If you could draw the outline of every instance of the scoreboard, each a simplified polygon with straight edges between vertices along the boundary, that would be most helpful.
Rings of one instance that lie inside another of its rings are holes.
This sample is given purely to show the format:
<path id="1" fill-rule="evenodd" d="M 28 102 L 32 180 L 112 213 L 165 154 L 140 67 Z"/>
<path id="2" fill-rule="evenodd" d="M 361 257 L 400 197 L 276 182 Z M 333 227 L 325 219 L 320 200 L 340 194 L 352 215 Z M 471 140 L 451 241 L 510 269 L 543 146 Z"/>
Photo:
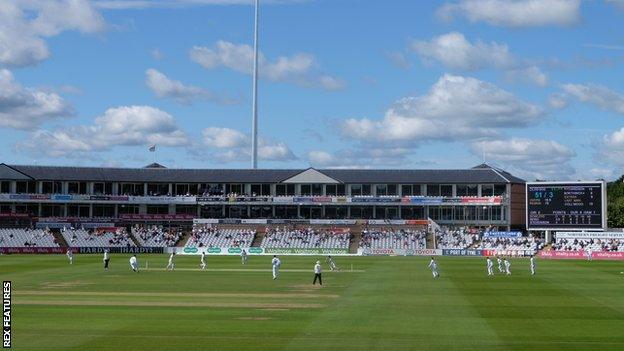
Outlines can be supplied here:
<path id="1" fill-rule="evenodd" d="M 526 184 L 526 192 L 527 230 L 568 230 L 579 229 L 586 230 L 590 229 L 601 230 L 606 227 L 606 190 L 605 183 L 601 181 L 594 182 L 532 182 Z"/>

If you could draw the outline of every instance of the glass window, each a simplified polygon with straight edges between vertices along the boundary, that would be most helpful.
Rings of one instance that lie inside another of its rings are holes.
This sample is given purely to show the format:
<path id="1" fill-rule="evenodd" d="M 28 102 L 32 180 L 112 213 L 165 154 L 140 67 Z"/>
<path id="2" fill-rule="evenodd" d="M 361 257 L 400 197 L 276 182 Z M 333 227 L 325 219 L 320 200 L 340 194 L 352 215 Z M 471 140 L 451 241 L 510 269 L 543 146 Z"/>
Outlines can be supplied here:
<path id="1" fill-rule="evenodd" d="M 322 194 L 322 185 L 320 184 L 312 184 L 312 195 L 317 196 L 323 195 Z"/>
<path id="2" fill-rule="evenodd" d="M 494 185 L 490 184 L 483 184 L 481 187 L 481 192 L 482 196 L 494 196 Z"/>
<path id="3" fill-rule="evenodd" d="M 78 194 L 79 192 L 79 183 L 77 182 L 68 182 L 68 194 Z"/>
<path id="4" fill-rule="evenodd" d="M 302 184 L 300 187 L 300 194 L 306 196 L 307 196 L 311 195 L 312 191 L 311 190 L 311 185 L 309 184 Z"/>
<path id="5" fill-rule="evenodd" d="M 42 183 L 42 194 L 51 194 L 53 191 L 53 183 L 49 181 L 45 181 L 43 182 Z"/>
<path id="6" fill-rule="evenodd" d="M 467 186 L 463 184 L 458 184 L 456 187 L 456 195 L 459 196 L 467 196 Z"/>
<path id="7" fill-rule="evenodd" d="M 362 186 L 359 184 L 352 184 L 350 185 L 351 191 L 351 196 L 358 196 L 362 195 Z"/>
<path id="8" fill-rule="evenodd" d="M 326 195 L 329 196 L 333 196 L 337 195 L 337 186 L 334 184 L 330 184 L 326 185 Z"/>
<path id="9" fill-rule="evenodd" d="M 226 184 L 226 194 L 239 194 L 239 195 L 244 193 L 244 189 L 243 184 Z"/>
<path id="10" fill-rule="evenodd" d="M 496 184 L 494 187 L 494 195 L 497 196 L 505 196 L 507 187 L 506 184 Z"/>
<path id="11" fill-rule="evenodd" d="M 389 184 L 387 187 L 387 195 L 392 196 L 396 196 L 397 194 L 397 185 L 395 184 Z"/>
<path id="12" fill-rule="evenodd" d="M 371 195 L 371 188 L 372 188 L 370 184 L 363 184 L 362 187 L 362 195 Z M 371 210 L 371 217 L 372 215 L 372 208 Z"/>
<path id="13" fill-rule="evenodd" d="M 440 196 L 440 186 L 438 185 L 427 185 L 427 196 Z"/>
<path id="14" fill-rule="evenodd" d="M 440 188 L 440 195 L 445 197 L 449 197 L 453 196 L 452 193 L 452 185 L 441 185 Z"/>
<path id="15" fill-rule="evenodd" d="M 376 195 L 379 196 L 383 196 L 387 195 L 387 185 L 385 184 L 378 184 L 375 186 L 376 190 Z"/>
<path id="16" fill-rule="evenodd" d="M 2 181 L 4 182 L 0 182 L 0 192 L 5 193 L 9 193 L 10 191 L 10 182 L 8 181 Z"/>
<path id="17" fill-rule="evenodd" d="M 401 186 L 401 192 L 402 196 L 412 196 L 412 185 L 405 185 L 405 184 Z"/>

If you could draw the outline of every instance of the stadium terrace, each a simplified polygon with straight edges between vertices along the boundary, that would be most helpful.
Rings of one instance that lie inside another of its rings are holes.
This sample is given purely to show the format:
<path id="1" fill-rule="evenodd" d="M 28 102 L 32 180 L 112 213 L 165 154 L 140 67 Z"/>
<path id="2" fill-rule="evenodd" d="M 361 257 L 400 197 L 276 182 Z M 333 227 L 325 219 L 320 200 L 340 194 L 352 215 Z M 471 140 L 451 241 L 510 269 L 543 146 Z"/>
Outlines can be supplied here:
<path id="1" fill-rule="evenodd" d="M 325 219 L 410 220 L 431 219 L 446 225 L 496 226 L 509 229 L 525 229 L 525 181 L 506 172 L 483 164 L 470 169 L 434 170 L 292 169 L 169 169 L 155 163 L 143 168 L 117 168 L 67 167 L 0 164 L 0 213 L 5 218 L 24 220 L 31 218 L 71 218 L 112 219 L 134 221 L 190 221 L 197 218 L 232 219 Z"/>

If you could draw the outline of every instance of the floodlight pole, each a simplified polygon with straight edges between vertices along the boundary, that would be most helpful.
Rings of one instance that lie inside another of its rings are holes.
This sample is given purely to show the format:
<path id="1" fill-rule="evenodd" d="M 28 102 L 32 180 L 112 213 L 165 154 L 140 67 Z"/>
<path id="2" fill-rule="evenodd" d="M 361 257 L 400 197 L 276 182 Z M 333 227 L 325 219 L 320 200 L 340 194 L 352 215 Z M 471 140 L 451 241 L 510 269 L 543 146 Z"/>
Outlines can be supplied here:
<path id="1" fill-rule="evenodd" d="M 259 8 L 259 0 L 255 0 L 255 12 L 254 35 L 254 52 L 253 75 L 253 84 L 252 129 L 252 169 L 257 169 L 258 143 L 258 72 L 258 30 Z"/>

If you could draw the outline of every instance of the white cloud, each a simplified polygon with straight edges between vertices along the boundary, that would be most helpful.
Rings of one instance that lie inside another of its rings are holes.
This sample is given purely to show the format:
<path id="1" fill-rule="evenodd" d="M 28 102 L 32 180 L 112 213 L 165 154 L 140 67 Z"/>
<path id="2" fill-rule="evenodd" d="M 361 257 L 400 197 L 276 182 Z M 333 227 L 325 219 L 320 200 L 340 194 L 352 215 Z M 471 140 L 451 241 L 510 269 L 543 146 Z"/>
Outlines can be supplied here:
<path id="1" fill-rule="evenodd" d="M 445 20 L 450 20 L 457 16 L 465 17 L 471 22 L 485 22 L 495 26 L 522 27 L 555 25 L 559 26 L 569 26 L 580 22 L 580 0 L 462 0 L 457 2 L 444 4 L 437 12 L 438 16 Z"/>
<path id="2" fill-rule="evenodd" d="M 319 72 L 316 60 L 312 55 L 305 53 L 300 53 L 290 56 L 281 56 L 270 62 L 263 54 L 259 52 L 259 75 L 272 81 L 293 83 L 305 87 L 318 87 L 328 90 L 339 90 L 344 88 L 346 84 L 343 80 Z M 218 41 L 214 48 L 195 46 L 189 51 L 190 59 L 207 69 L 213 69 L 224 67 L 240 73 L 251 74 L 253 70 L 253 48 L 245 44 L 236 44 L 225 41 Z"/>
<path id="3" fill-rule="evenodd" d="M 164 55 L 161 50 L 157 49 L 152 49 L 150 52 L 150 56 L 155 60 L 162 60 L 164 57 Z"/>
<path id="4" fill-rule="evenodd" d="M 471 148 L 474 154 L 481 156 L 484 150 L 487 162 L 493 162 L 501 164 L 512 173 L 529 179 L 533 178 L 540 179 L 569 179 L 576 173 L 570 163 L 571 159 L 577 155 L 572 149 L 557 142 L 550 140 L 515 138 L 505 138 L 507 139 L 488 140 L 484 140 L 472 143 Z"/>
<path id="5" fill-rule="evenodd" d="M 435 37 L 428 41 L 418 40 L 414 40 L 410 45 L 410 49 L 426 60 L 430 60 L 437 61 L 449 68 L 465 70 L 477 70 L 485 67 L 508 68 L 512 67 L 516 61 L 509 51 L 507 45 L 494 42 L 486 43 L 479 40 L 475 43 L 470 43 L 460 32 L 451 32 L 446 34 Z"/>
<path id="6" fill-rule="evenodd" d="M 610 134 L 604 135 L 600 143 L 594 145 L 595 151 L 595 158 L 602 163 L 612 164 L 620 167 L 624 166 L 624 126 L 621 129 L 617 130 Z"/>
<path id="7" fill-rule="evenodd" d="M 209 90 L 189 85 L 184 85 L 182 82 L 171 79 L 164 74 L 154 69 L 148 69 L 146 72 L 146 85 L 159 97 L 172 99 L 177 102 L 184 104 L 189 104 L 196 100 L 205 100 L 218 103 L 229 104 L 236 102 L 230 99 L 219 97 Z"/>
<path id="8" fill-rule="evenodd" d="M 5 69 L 0 69 L 0 127 L 25 130 L 31 130 L 50 120 L 60 118 L 68 117 L 73 115 L 73 110 L 72 106 L 56 93 L 43 91 L 30 88 L 25 88 L 15 81 L 11 72 Z"/>
<path id="9" fill-rule="evenodd" d="M 234 129 L 218 127 L 209 127 L 202 131 L 203 145 L 216 149 L 210 151 L 211 157 L 218 159 L 223 162 L 228 162 L 245 161 L 251 158 L 250 154 L 251 140 L 250 136 Z M 295 155 L 285 143 L 272 141 L 262 138 L 258 139 L 258 159 L 268 161 L 287 161 L 296 159 Z"/>
<path id="10" fill-rule="evenodd" d="M 348 119 L 342 123 L 342 135 L 348 138 L 362 140 L 368 142 L 399 142 L 412 144 L 429 140 L 446 140 L 471 139 L 486 136 L 496 136 L 501 128 L 523 127 L 537 123 L 544 112 L 540 107 L 520 100 L 512 94 L 489 83 L 469 77 L 444 75 L 435 83 L 427 94 L 422 96 L 404 98 L 396 102 L 386 113 L 382 120 L 360 119 Z"/>
<path id="11" fill-rule="evenodd" d="M 157 0 L 159 1 L 151 0 L 95 0 L 94 3 L 96 7 L 109 10 L 139 9 L 160 8 L 178 8 L 215 5 L 252 5 L 254 0 Z M 263 0 L 263 3 L 268 4 L 289 4 L 306 2 L 310 0 Z"/>
<path id="12" fill-rule="evenodd" d="M 510 51 L 507 45 L 495 42 L 486 42 L 479 40 L 471 42 L 460 32 L 451 32 L 425 40 L 413 40 L 409 46 L 409 50 L 417 54 L 425 62 L 438 62 L 447 68 L 455 70 L 472 71 L 491 68 L 505 71 L 505 75 L 508 80 L 524 82 L 541 86 L 546 86 L 548 82 L 548 76 L 538 67 L 515 57 Z"/>
<path id="13" fill-rule="evenodd" d="M 542 71 L 539 67 L 535 66 L 530 66 L 525 68 L 513 69 L 506 72 L 507 79 L 514 81 L 519 81 L 536 85 L 542 87 L 548 85 L 548 78 L 547 74 Z"/>
<path id="14" fill-rule="evenodd" d="M 61 128 L 53 130 L 38 130 L 32 133 L 27 141 L 18 144 L 18 149 L 24 149 L 33 153 L 41 153 L 54 157 L 82 157 L 85 153 L 102 151 L 110 149 L 116 146 L 146 146 L 152 144 L 164 146 L 187 146 L 189 142 L 187 134 L 179 129 L 174 119 L 170 114 L 150 106 L 123 106 L 110 108 L 101 116 L 95 118 L 93 125 L 84 125 Z"/>
<path id="15" fill-rule="evenodd" d="M 44 38 L 55 36 L 65 31 L 76 30 L 85 33 L 95 33 L 105 29 L 105 21 L 98 11 L 94 9 L 88 0 L 3 0 L 0 9 L 0 63 L 10 66 L 26 66 L 35 64 L 47 58 L 50 54 Z"/>
<path id="16" fill-rule="evenodd" d="M 583 85 L 581 84 L 563 84 L 562 88 L 564 92 L 582 102 L 594 105 L 604 110 L 613 112 L 619 114 L 624 114 L 624 95 L 616 92 L 602 85 L 590 84 Z"/>
<path id="17" fill-rule="evenodd" d="M 569 102 L 565 94 L 556 93 L 551 95 L 550 95 L 548 100 L 550 107 L 551 107 L 555 109 L 562 109 L 566 107 L 567 106 Z"/>

